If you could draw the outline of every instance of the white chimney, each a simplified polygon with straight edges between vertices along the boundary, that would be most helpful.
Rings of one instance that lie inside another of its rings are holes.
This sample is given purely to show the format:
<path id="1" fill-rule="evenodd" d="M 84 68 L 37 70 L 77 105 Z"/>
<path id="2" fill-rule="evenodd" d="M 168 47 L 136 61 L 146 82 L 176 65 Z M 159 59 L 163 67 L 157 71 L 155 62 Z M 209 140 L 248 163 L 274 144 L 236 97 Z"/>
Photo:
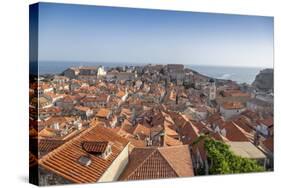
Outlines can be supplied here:
<path id="1" fill-rule="evenodd" d="M 56 130 L 57 130 L 61 129 L 59 127 L 59 123 L 57 122 L 55 123 L 50 127 Z"/>
<path id="2" fill-rule="evenodd" d="M 74 122 L 74 125 L 77 130 L 81 130 L 82 128 L 82 123 L 78 120 Z"/>

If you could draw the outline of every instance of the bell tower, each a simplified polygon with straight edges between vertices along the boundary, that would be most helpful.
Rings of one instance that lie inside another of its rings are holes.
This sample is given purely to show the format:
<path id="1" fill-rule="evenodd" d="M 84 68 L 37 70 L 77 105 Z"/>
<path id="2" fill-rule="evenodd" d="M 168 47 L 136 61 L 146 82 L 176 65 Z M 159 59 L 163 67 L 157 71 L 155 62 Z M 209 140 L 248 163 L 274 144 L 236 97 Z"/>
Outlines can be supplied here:
<path id="1" fill-rule="evenodd" d="M 208 97 L 209 101 L 212 101 L 216 99 L 216 87 L 214 79 L 210 79 L 209 82 L 209 96 Z"/>

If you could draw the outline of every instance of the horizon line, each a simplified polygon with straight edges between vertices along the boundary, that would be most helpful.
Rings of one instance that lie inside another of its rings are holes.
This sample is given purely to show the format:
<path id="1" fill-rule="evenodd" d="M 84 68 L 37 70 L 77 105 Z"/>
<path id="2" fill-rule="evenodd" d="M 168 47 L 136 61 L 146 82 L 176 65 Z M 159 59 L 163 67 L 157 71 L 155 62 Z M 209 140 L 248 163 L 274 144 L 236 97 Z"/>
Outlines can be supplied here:
<path id="1" fill-rule="evenodd" d="M 91 64 L 106 63 L 111 63 L 122 64 L 123 67 L 125 65 L 123 64 L 128 64 L 128 66 L 141 65 L 160 65 L 177 64 L 181 64 L 187 66 L 204 66 L 217 67 L 221 67 L 246 68 L 261 68 L 265 69 L 267 68 L 274 69 L 274 65 L 273 63 L 272 67 L 260 66 L 251 66 L 233 65 L 228 65 L 210 64 L 196 64 L 178 63 L 161 63 L 143 62 L 127 62 L 115 61 L 117 62 L 111 61 L 100 61 L 74 60 L 37 60 L 39 66 L 40 62 L 39 64 L 40 61 L 47 62 L 62 62 L 77 63 L 79 62 L 83 64 L 84 63 Z M 85 65 L 81 65 L 79 66 L 83 66 Z M 101 65 L 103 64 L 99 64 Z M 117 64 L 116 66 L 118 66 Z"/>

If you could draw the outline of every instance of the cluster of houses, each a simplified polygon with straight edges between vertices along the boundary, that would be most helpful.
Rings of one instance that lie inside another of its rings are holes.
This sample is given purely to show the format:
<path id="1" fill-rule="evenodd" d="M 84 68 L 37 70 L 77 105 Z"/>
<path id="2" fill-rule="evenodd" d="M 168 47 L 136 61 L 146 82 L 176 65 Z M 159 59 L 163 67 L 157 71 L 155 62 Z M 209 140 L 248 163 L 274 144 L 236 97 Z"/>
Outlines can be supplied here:
<path id="1" fill-rule="evenodd" d="M 78 67 L 66 69 L 61 75 L 55 75 L 30 84 L 30 168 L 37 171 L 39 175 L 34 181 L 41 185 L 47 185 L 62 184 L 151 179 L 194 176 L 208 173 L 209 166 L 208 157 L 202 142 L 194 144 L 200 135 L 207 135 L 216 140 L 226 143 L 236 155 L 256 160 L 268 170 L 273 169 L 273 131 L 274 127 L 273 118 L 273 95 L 250 90 L 246 91 L 234 82 L 210 79 L 179 64 L 172 64 L 168 65 L 153 65 L 119 68 L 111 68 L 106 70 L 102 67 Z"/>

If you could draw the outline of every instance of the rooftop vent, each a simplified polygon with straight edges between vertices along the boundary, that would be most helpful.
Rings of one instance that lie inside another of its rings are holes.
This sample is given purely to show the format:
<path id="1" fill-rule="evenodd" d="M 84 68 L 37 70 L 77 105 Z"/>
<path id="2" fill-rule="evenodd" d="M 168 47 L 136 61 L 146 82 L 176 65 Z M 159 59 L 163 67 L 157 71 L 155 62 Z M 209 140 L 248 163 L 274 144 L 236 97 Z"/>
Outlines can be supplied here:
<path id="1" fill-rule="evenodd" d="M 81 156 L 78 160 L 79 163 L 84 166 L 89 166 L 91 163 L 92 162 L 89 156 Z"/>

